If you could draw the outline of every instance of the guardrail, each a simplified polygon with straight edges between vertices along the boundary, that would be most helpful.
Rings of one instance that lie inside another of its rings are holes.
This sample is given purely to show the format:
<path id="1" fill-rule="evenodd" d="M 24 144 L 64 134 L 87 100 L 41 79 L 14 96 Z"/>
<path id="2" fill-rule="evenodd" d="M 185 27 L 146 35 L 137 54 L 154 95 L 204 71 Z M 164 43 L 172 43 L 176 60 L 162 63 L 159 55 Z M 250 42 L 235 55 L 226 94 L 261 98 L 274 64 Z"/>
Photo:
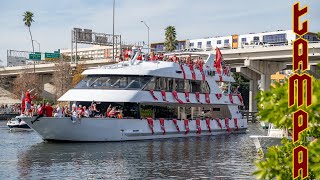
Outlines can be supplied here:
<path id="1" fill-rule="evenodd" d="M 247 119 L 248 123 L 250 121 L 254 123 L 257 121 L 257 117 L 256 114 L 257 112 L 256 111 L 252 112 L 246 111 L 241 111 L 242 117 L 246 119 Z"/>

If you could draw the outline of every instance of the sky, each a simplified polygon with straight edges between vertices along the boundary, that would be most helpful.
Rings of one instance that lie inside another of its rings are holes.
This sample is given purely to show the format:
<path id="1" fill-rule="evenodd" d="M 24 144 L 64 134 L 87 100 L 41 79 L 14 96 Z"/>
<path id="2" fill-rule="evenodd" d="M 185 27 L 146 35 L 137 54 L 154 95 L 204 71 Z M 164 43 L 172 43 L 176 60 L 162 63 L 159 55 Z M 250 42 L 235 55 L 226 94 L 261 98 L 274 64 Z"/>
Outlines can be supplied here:
<path id="1" fill-rule="evenodd" d="M 147 30 L 140 20 L 144 20 L 150 28 L 150 42 L 159 42 L 164 41 L 164 30 L 166 26 L 172 25 L 176 27 L 177 39 L 189 39 L 259 32 L 292 29 L 292 5 L 298 1 L 292 0 L 245 0 L 241 1 L 237 0 L 189 0 L 116 0 L 115 11 L 115 34 L 121 34 L 124 41 L 131 43 L 139 42 L 143 41 L 147 42 Z M 30 28 L 34 39 L 40 43 L 42 52 L 52 52 L 58 49 L 71 47 L 71 30 L 75 27 L 87 29 L 91 29 L 95 32 L 112 34 L 112 0 L 24 0 L 0 0 L 0 60 L 6 61 L 6 53 L 8 49 L 19 50 L 32 51 L 31 41 L 28 30 L 22 21 L 24 12 L 29 11 L 33 12 L 35 21 Z M 320 5 L 317 0 L 301 0 L 301 6 L 307 4 L 309 7 L 309 12 L 304 18 L 309 19 L 309 31 L 320 32 L 320 12 L 319 14 Z M 39 46 L 35 43 L 35 50 Z"/>

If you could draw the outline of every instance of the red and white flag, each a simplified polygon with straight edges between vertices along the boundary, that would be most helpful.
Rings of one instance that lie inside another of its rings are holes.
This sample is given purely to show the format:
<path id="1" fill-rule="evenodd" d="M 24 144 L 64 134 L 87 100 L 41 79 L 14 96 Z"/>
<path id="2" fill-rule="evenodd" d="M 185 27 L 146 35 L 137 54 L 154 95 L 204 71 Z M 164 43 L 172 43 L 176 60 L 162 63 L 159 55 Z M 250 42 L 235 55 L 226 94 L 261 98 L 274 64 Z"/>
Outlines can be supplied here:
<path id="1" fill-rule="evenodd" d="M 215 69 L 216 67 L 216 72 L 219 74 L 221 74 L 221 70 L 223 67 L 225 63 L 223 60 L 222 54 L 219 48 L 217 46 L 216 49 L 216 56 L 214 64 Z"/>

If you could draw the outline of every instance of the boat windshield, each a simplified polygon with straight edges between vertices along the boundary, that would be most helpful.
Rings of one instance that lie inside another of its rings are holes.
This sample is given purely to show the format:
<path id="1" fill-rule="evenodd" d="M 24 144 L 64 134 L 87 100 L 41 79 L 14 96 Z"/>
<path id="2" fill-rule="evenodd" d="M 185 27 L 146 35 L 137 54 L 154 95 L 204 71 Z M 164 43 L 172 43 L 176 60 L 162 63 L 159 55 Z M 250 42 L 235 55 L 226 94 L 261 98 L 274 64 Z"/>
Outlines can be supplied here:
<path id="1" fill-rule="evenodd" d="M 145 76 L 123 76 L 113 75 L 110 75 L 106 76 L 89 76 L 83 79 L 75 88 L 78 89 L 86 89 L 90 88 L 103 89 L 141 89 L 150 81 L 151 77 Z"/>

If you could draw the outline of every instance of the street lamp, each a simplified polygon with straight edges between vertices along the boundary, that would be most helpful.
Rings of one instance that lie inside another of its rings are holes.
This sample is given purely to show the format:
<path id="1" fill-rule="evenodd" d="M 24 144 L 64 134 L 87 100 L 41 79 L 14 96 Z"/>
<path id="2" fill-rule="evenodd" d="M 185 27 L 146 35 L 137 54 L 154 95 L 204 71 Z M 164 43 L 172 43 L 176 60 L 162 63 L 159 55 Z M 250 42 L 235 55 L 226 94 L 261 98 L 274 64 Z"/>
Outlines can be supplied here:
<path id="1" fill-rule="evenodd" d="M 148 54 L 150 54 L 150 48 L 149 45 L 150 47 L 149 36 L 150 29 L 149 26 L 144 22 L 146 21 L 141 21 L 141 23 L 145 23 L 143 24 L 147 27 L 148 31 Z"/>
<path id="2" fill-rule="evenodd" d="M 114 44 L 115 38 L 115 33 L 114 35 L 115 31 L 114 33 L 115 29 L 115 0 L 113 0 L 113 61 L 115 61 L 115 51 L 114 53 L 115 49 L 114 45 L 116 44 Z"/>
<path id="3" fill-rule="evenodd" d="M 34 40 L 33 41 L 37 43 L 39 48 L 39 52 L 41 52 L 40 49 L 40 43 L 38 41 Z"/>

